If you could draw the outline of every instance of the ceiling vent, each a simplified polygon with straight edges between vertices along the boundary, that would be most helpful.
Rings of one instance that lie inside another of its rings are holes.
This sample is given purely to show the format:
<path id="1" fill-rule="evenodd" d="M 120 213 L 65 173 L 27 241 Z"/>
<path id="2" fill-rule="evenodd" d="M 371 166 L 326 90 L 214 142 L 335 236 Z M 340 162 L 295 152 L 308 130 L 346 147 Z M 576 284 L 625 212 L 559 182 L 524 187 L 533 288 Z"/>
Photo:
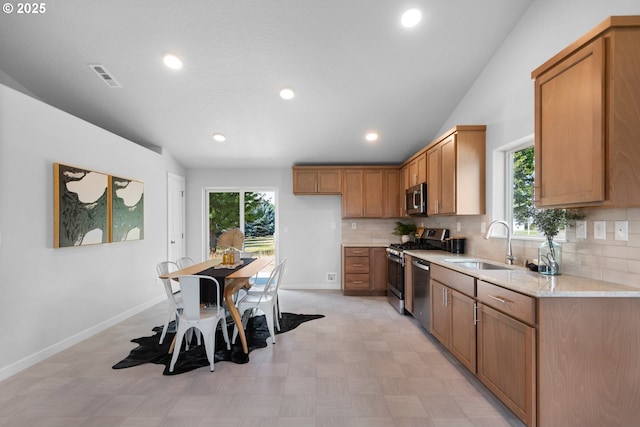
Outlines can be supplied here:
<path id="1" fill-rule="evenodd" d="M 99 64 L 89 64 L 89 66 L 99 77 L 105 84 L 111 88 L 122 88 L 122 85 L 112 77 L 112 75 L 107 71 L 105 67 Z"/>

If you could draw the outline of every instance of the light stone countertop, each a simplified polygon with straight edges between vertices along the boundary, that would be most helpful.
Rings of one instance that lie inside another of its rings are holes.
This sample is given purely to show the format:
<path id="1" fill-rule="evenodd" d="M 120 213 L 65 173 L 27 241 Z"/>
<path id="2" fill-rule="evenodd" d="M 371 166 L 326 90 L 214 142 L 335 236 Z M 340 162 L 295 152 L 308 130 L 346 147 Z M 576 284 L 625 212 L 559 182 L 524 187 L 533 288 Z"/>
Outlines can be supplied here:
<path id="1" fill-rule="evenodd" d="M 467 255 L 458 255 L 441 251 L 408 250 L 404 253 L 442 266 L 515 291 L 538 298 L 555 297 L 627 297 L 640 298 L 640 288 L 633 287 L 592 279 L 569 275 L 548 276 L 533 272 L 523 267 L 511 266 L 504 270 L 481 270 L 462 266 L 452 261 L 477 260 L 500 265 L 500 262 Z"/>
<path id="2" fill-rule="evenodd" d="M 379 242 L 343 242 L 340 244 L 344 247 L 387 247 L 391 244 L 389 242 L 385 243 Z"/>

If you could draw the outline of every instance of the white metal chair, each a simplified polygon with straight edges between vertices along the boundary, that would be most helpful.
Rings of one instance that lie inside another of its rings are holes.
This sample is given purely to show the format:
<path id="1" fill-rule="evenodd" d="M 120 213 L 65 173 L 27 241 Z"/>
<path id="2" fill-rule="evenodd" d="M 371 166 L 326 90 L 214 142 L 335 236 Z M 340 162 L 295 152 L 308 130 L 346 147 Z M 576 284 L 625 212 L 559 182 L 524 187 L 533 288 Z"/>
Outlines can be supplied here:
<path id="1" fill-rule="evenodd" d="M 275 344 L 275 335 L 274 322 L 280 330 L 277 310 L 278 290 L 284 269 L 286 258 L 272 271 L 267 283 L 263 286 L 262 293 L 248 293 L 239 300 L 237 304 L 239 313 L 242 313 L 242 325 L 245 329 L 251 315 L 257 310 L 264 312 L 269 332 L 272 338 L 272 343 Z M 238 332 L 237 325 L 234 328 L 232 343 L 235 342 Z"/>
<path id="2" fill-rule="evenodd" d="M 183 257 L 176 260 L 177 266 L 178 264 L 179 269 L 182 269 L 195 264 L 194 260 L 192 258 L 188 257 Z"/>
<path id="3" fill-rule="evenodd" d="M 264 291 L 269 282 L 269 277 L 259 276 L 260 272 L 251 278 L 249 282 L 251 287 L 247 290 L 245 292 L 252 295 L 261 295 Z M 276 315 L 277 313 L 276 321 L 276 325 L 278 329 L 280 329 L 279 320 L 282 316 L 280 310 L 279 303 L 279 299 L 276 292 Z"/>
<path id="4" fill-rule="evenodd" d="M 184 303 L 184 308 L 180 316 L 176 338 L 176 343 L 170 365 L 169 372 L 173 372 L 174 367 L 179 355 L 182 342 L 186 332 L 191 328 L 197 329 L 203 336 L 206 354 L 210 364 L 210 371 L 214 371 L 215 341 L 216 330 L 218 323 L 222 322 L 222 330 L 224 339 L 227 344 L 227 349 L 231 349 L 228 333 L 225 311 L 221 306 L 220 301 L 216 302 L 215 307 L 210 306 L 206 308 L 202 308 L 200 304 L 200 280 L 207 280 L 216 287 L 216 295 L 220 295 L 220 285 L 216 279 L 208 276 L 192 275 L 180 276 L 179 280 L 183 295 Z"/>
<path id="5" fill-rule="evenodd" d="M 159 279 L 162 281 L 167 297 L 168 305 L 169 305 L 166 322 L 163 327 L 159 342 L 161 344 L 163 343 L 169 324 L 174 319 L 177 327 L 179 316 L 183 308 L 183 300 L 180 291 L 174 292 L 171 282 L 171 279 Z M 170 261 L 165 261 L 157 264 L 156 269 L 159 277 L 180 269 L 177 263 Z"/>

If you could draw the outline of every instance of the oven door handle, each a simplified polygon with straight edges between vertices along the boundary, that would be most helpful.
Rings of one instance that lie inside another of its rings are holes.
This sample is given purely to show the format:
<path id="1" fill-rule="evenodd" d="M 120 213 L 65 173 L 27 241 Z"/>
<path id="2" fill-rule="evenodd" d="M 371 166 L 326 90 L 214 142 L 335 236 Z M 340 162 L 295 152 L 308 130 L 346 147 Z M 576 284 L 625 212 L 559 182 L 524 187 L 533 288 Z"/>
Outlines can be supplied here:
<path id="1" fill-rule="evenodd" d="M 389 253 L 387 253 L 387 258 L 389 261 L 397 263 L 404 267 L 404 262 L 403 258 L 399 257 L 396 256 Z"/>

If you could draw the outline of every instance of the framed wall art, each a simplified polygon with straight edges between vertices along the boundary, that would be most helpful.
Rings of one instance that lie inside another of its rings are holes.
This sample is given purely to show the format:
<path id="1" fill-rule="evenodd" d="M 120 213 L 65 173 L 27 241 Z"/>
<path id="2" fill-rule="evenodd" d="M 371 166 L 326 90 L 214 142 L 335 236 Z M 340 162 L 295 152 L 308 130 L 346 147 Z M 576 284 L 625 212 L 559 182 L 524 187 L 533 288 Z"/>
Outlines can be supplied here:
<path id="1" fill-rule="evenodd" d="M 111 242 L 117 242 L 135 240 L 140 240 L 144 238 L 144 185 L 142 182 L 120 177 L 110 176 L 111 212 Z"/>
<path id="2" fill-rule="evenodd" d="M 54 248 L 107 243 L 109 240 L 109 176 L 102 173 L 54 162 Z"/>

